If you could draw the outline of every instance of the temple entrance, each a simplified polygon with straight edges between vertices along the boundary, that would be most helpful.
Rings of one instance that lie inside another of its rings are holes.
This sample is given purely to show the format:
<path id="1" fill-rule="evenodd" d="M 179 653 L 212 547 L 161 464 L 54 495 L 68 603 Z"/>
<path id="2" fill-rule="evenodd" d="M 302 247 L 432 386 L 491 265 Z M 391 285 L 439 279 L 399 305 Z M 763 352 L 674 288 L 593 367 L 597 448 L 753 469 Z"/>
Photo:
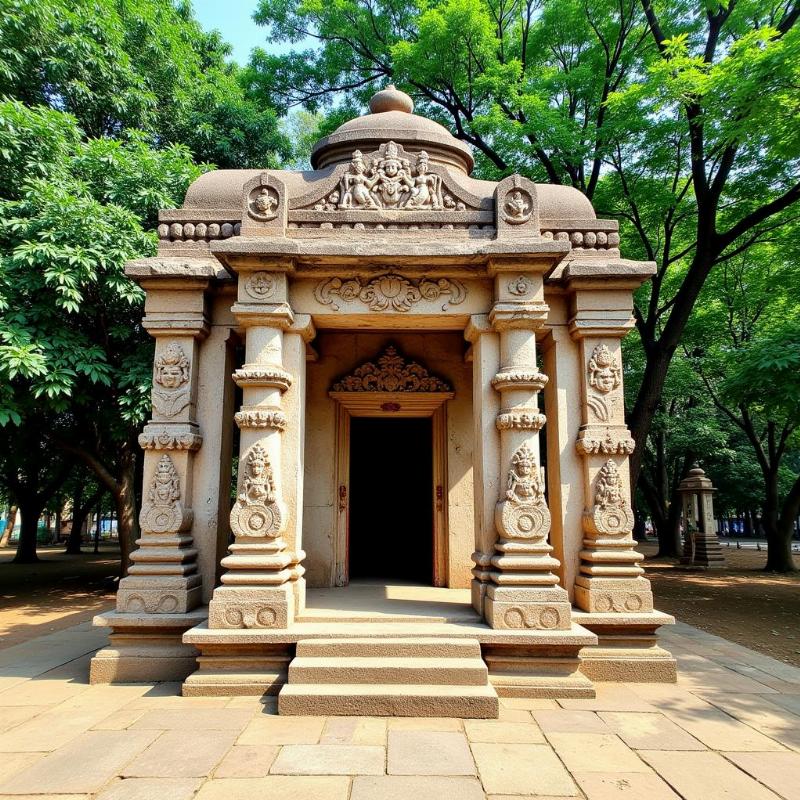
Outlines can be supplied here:
<path id="1" fill-rule="evenodd" d="M 350 580 L 367 579 L 408 581 L 430 585 L 433 581 L 434 545 L 433 529 L 434 507 L 432 418 L 353 418 L 350 427 L 350 501 L 348 555 Z"/>

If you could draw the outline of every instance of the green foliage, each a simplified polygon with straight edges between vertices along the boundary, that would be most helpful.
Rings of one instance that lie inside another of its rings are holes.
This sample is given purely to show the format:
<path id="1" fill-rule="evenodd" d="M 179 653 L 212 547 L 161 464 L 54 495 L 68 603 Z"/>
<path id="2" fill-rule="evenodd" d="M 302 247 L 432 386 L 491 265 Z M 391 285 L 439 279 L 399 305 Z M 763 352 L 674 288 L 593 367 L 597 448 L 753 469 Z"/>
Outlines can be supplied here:
<path id="1" fill-rule="evenodd" d="M 114 136 L 127 129 L 145 130 L 152 144 L 183 143 L 198 160 L 211 162 L 220 167 L 274 167 L 291 153 L 290 143 L 279 131 L 274 109 L 246 97 L 238 67 L 227 61 L 229 48 L 216 33 L 205 33 L 193 17 L 189 2 L 163 0 L 0 0 L 0 94 L 19 99 L 29 106 L 45 105 L 74 114 L 82 131 L 89 137 Z"/>
<path id="2" fill-rule="evenodd" d="M 177 205 L 191 180 L 201 173 L 186 148 L 177 145 L 153 151 L 139 132 L 126 135 L 123 140 L 82 140 L 75 120 L 60 112 L 40 108 L 28 109 L 14 101 L 0 102 L 0 174 L 14 174 L 10 196 L 0 199 L 0 373 L 0 423 L 18 423 L 36 408 L 62 414 L 94 407 L 99 396 L 110 410 L 121 409 L 124 423 L 138 423 L 144 416 L 149 378 L 148 355 L 150 346 L 140 326 L 143 291 L 123 274 L 126 260 L 155 253 L 155 234 L 144 232 L 143 223 L 154 223 L 157 208 Z M 32 148 L 37 154 L 36 169 L 28 169 L 26 161 Z"/>

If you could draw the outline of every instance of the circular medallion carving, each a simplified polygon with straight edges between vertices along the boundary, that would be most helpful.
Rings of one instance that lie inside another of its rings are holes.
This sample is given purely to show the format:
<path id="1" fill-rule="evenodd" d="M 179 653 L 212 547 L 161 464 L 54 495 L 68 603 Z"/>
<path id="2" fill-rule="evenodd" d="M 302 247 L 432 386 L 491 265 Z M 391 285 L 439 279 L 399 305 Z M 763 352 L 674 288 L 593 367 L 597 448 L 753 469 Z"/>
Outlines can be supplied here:
<path id="1" fill-rule="evenodd" d="M 524 275 L 520 275 L 520 276 L 508 284 L 508 291 L 512 294 L 518 296 L 525 296 L 531 292 L 533 285 L 529 278 Z"/>
<path id="2" fill-rule="evenodd" d="M 625 505 L 618 506 L 596 506 L 593 513 L 593 518 L 594 524 L 598 532 L 611 534 L 618 533 L 625 533 L 633 530 L 634 521 L 632 511 Z"/>
<path id="3" fill-rule="evenodd" d="M 258 187 L 250 193 L 248 205 L 248 209 L 250 216 L 254 219 L 261 221 L 271 221 L 277 217 L 279 200 L 276 190 L 270 187 Z"/>
<path id="4" fill-rule="evenodd" d="M 522 224 L 528 222 L 532 216 L 534 205 L 533 200 L 529 192 L 524 189 L 516 188 L 509 191 L 503 202 L 501 212 L 503 220 L 509 224 Z"/>
<path id="5" fill-rule="evenodd" d="M 275 288 L 275 281 L 272 275 L 265 271 L 258 271 L 249 276 L 245 284 L 245 291 L 252 297 L 258 300 L 265 300 L 273 295 Z"/>
<path id="6" fill-rule="evenodd" d="M 559 620 L 559 615 L 556 609 L 549 607 L 542 610 L 539 618 L 541 627 L 547 629 L 552 629 L 558 626 Z"/>
<path id="7" fill-rule="evenodd" d="M 237 522 L 242 536 L 265 537 L 274 537 L 278 535 L 281 527 L 281 516 L 280 511 L 276 503 L 243 506 L 239 511 Z"/>
<path id="8" fill-rule="evenodd" d="M 635 612 L 640 611 L 642 607 L 643 603 L 641 598 L 637 595 L 631 595 L 626 598 L 625 602 L 625 606 L 628 611 Z"/>
<path id="9" fill-rule="evenodd" d="M 224 618 L 226 623 L 232 627 L 239 628 L 243 626 L 244 619 L 242 611 L 237 608 L 229 608 L 225 610 Z"/>
<path id="10" fill-rule="evenodd" d="M 507 538 L 533 539 L 544 536 L 549 530 L 551 522 L 550 513 L 545 503 L 532 503 L 503 501 L 497 505 L 497 526 Z"/>
<path id="11" fill-rule="evenodd" d="M 177 531 L 180 527 L 182 520 L 181 512 L 176 503 L 171 505 L 156 505 L 144 508 L 140 520 L 141 527 L 151 533 L 164 533 Z"/>
<path id="12" fill-rule="evenodd" d="M 256 622 L 261 627 L 271 627 L 275 624 L 277 617 L 275 610 L 269 607 L 266 607 L 259 609 L 256 615 Z"/>

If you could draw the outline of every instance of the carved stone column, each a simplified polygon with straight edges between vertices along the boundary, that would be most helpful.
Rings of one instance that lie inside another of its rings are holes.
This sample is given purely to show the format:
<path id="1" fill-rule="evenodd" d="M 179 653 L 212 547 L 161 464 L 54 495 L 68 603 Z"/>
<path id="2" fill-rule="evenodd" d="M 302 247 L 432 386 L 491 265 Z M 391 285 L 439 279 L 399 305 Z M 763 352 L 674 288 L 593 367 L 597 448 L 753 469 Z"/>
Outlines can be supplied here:
<path id="1" fill-rule="evenodd" d="M 141 531 L 127 576 L 121 580 L 117 596 L 117 611 L 156 614 L 179 614 L 188 612 L 201 603 L 201 579 L 197 569 L 197 554 L 190 531 L 193 517 L 191 508 L 194 452 L 201 446 L 202 439 L 195 415 L 199 369 L 198 362 L 199 341 L 208 334 L 209 326 L 204 307 L 204 293 L 209 281 L 183 279 L 178 283 L 162 279 L 148 287 L 144 326 L 156 339 L 152 395 L 152 418 L 138 439 L 145 452 L 143 498 L 139 519 Z"/>
<path id="2" fill-rule="evenodd" d="M 282 396 L 292 383 L 293 377 L 284 367 L 284 332 L 292 325 L 293 316 L 287 301 L 287 280 L 284 268 L 241 270 L 239 277 L 238 301 L 233 308 L 234 315 L 245 330 L 246 364 L 234 373 L 234 379 L 243 391 L 243 405 L 234 417 L 241 431 L 237 498 L 229 517 L 235 540 L 221 564 L 226 570 L 209 606 L 209 628 L 285 628 L 293 621 L 295 610 L 293 582 L 303 574 L 299 559 L 289 551 L 284 535 L 287 523 L 287 509 L 282 496 L 282 433 L 290 422 L 281 407 Z"/>
<path id="3" fill-rule="evenodd" d="M 499 332 L 501 368 L 490 382 L 501 398 L 496 424 L 500 434 L 500 454 L 501 474 L 506 476 L 505 484 L 501 485 L 495 511 L 495 523 L 498 535 L 492 560 L 491 583 L 486 590 L 485 613 L 487 621 L 495 628 L 567 630 L 571 627 L 570 606 L 567 593 L 558 583 L 557 569 L 559 565 L 548 542 L 550 515 L 545 498 L 545 475 L 540 461 L 539 432 L 545 423 L 545 417 L 539 412 L 537 396 L 548 380 L 538 371 L 536 359 L 536 332 L 546 320 L 548 308 L 544 301 L 542 274 L 535 273 L 511 274 L 502 272 L 496 276 L 495 293 L 496 301 L 489 316 L 493 328 Z"/>
<path id="4" fill-rule="evenodd" d="M 575 603 L 583 610 L 593 612 L 648 612 L 653 610 L 653 599 L 649 584 L 639 563 L 642 556 L 634 550 L 633 528 L 634 520 L 630 505 L 628 459 L 635 447 L 624 421 L 624 403 L 621 362 L 621 340 L 632 324 L 632 320 L 597 319 L 578 314 L 572 321 L 571 334 L 579 343 L 583 368 L 581 392 L 583 400 L 582 424 L 576 444 L 578 452 L 583 456 L 586 506 L 583 517 L 584 539 L 579 574 L 575 582 Z"/>

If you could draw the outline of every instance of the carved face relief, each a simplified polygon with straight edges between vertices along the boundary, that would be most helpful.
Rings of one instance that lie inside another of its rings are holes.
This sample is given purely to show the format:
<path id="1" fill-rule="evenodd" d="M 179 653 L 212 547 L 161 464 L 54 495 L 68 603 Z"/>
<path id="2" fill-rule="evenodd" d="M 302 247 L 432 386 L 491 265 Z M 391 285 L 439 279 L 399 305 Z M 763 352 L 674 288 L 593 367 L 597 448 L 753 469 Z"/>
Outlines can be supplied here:
<path id="1" fill-rule="evenodd" d="M 601 344 L 594 348 L 588 364 L 590 386 L 602 394 L 607 394 L 620 386 L 621 382 L 621 371 L 617 361 L 605 345 Z"/>
<path id="2" fill-rule="evenodd" d="M 190 366 L 188 358 L 180 346 L 176 344 L 170 344 L 155 360 L 155 382 L 167 389 L 176 389 L 185 384 L 189 381 L 189 370 Z"/>
<path id="3" fill-rule="evenodd" d="M 176 532 L 181 528 L 184 517 L 180 502 L 180 481 L 173 462 L 169 455 L 163 454 L 159 460 L 148 490 L 147 501 L 143 505 L 140 515 L 140 524 L 143 530 L 147 532 L 157 533 Z"/>
<path id="4" fill-rule="evenodd" d="M 245 285 L 245 289 L 250 296 L 261 301 L 271 296 L 275 288 L 275 282 L 272 276 L 267 271 L 260 271 L 252 274 L 247 280 Z"/>
<path id="5" fill-rule="evenodd" d="M 512 459 L 512 465 L 508 476 L 506 498 L 511 502 L 528 501 L 532 500 L 537 501 L 543 498 L 544 494 L 541 478 L 534 454 L 524 443 L 515 453 Z"/>
<path id="6" fill-rule="evenodd" d="M 529 192 L 523 189 L 514 189 L 507 194 L 502 207 L 504 221 L 510 224 L 521 224 L 526 222 L 531 218 L 534 206 L 533 200 Z"/>
<path id="7" fill-rule="evenodd" d="M 277 191 L 271 187 L 260 187 L 253 190 L 250 194 L 248 208 L 250 216 L 257 220 L 264 221 L 271 221 L 277 217 L 277 209 L 279 202 Z"/>
<path id="8" fill-rule="evenodd" d="M 502 538 L 517 539 L 543 539 L 550 529 L 551 519 L 544 497 L 544 471 L 538 466 L 534 452 L 524 443 L 513 455 L 508 475 L 505 496 L 496 504 L 495 515 L 495 525 Z"/>
<path id="9" fill-rule="evenodd" d="M 246 458 L 242 489 L 232 510 L 230 520 L 234 535 L 246 537 L 278 537 L 282 529 L 283 517 L 277 501 L 272 469 L 265 451 L 260 444 L 255 444 Z"/>
<path id="10" fill-rule="evenodd" d="M 624 506 L 625 500 L 622 490 L 622 482 L 616 465 L 610 458 L 604 465 L 599 472 L 596 485 L 595 500 L 596 505 L 604 508 Z"/>

